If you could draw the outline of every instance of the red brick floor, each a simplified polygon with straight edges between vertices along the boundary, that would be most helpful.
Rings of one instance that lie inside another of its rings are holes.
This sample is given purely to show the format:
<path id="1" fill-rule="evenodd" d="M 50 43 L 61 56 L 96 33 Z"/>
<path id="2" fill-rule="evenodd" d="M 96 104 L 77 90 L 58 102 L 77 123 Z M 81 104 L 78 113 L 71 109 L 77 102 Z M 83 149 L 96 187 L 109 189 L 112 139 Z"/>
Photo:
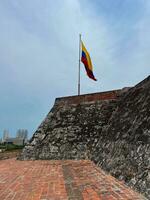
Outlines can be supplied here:
<path id="1" fill-rule="evenodd" d="M 122 183 L 117 180 L 111 176 L 105 173 L 92 162 L 87 160 L 75 161 L 68 160 L 64 161 L 20 161 L 13 159 L 9 159 L 0 161 L 0 200 L 114 200 L 118 199 L 123 200 L 141 200 L 145 198 L 130 189 Z"/>

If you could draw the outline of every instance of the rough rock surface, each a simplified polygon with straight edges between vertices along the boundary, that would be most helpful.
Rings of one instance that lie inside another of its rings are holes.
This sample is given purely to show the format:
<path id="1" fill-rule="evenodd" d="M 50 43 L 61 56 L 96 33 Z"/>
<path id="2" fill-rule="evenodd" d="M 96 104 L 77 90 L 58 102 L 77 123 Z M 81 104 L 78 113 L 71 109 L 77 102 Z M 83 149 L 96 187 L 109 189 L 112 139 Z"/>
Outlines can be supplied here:
<path id="1" fill-rule="evenodd" d="M 23 151 L 20 159 L 86 159 L 90 159 L 103 169 L 109 172 L 116 177 L 126 182 L 130 186 L 142 193 L 147 197 L 150 198 L 150 173 L 149 175 L 150 167 L 150 76 L 136 86 L 122 92 L 120 92 L 120 96 L 115 100 L 108 100 L 89 102 L 84 102 L 76 104 L 63 105 L 56 101 L 54 106 L 45 119 L 34 134 L 30 142 L 26 146 Z"/>

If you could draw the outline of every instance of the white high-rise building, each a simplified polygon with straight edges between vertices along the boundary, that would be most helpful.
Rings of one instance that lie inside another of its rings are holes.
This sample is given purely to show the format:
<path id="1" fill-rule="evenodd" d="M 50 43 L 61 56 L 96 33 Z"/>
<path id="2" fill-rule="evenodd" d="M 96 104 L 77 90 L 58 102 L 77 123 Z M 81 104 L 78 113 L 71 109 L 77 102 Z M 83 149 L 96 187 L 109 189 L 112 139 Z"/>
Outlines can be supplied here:
<path id="1" fill-rule="evenodd" d="M 9 138 L 9 131 L 8 130 L 4 130 L 3 133 L 2 143 L 3 142 L 7 141 L 5 140 Z"/>
<path id="2" fill-rule="evenodd" d="M 24 139 L 26 141 L 28 137 L 28 133 L 27 129 L 20 129 L 17 131 L 16 138 Z"/>

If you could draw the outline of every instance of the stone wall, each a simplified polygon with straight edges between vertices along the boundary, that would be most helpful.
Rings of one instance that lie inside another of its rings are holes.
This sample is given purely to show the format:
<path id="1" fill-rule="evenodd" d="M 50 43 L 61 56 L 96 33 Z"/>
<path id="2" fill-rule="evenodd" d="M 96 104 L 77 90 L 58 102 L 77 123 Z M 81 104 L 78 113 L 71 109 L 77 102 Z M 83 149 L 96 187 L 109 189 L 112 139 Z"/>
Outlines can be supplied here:
<path id="1" fill-rule="evenodd" d="M 98 165 L 119 179 L 123 180 L 130 186 L 149 197 L 150 179 L 148 173 L 150 164 L 149 160 L 150 156 L 150 105 L 150 75 L 149 77 L 134 87 L 125 89 L 101 93 L 71 97 L 60 98 L 56 99 L 54 106 L 45 119 L 34 134 L 30 142 L 26 146 L 23 151 L 20 159 L 90 159 Z"/>

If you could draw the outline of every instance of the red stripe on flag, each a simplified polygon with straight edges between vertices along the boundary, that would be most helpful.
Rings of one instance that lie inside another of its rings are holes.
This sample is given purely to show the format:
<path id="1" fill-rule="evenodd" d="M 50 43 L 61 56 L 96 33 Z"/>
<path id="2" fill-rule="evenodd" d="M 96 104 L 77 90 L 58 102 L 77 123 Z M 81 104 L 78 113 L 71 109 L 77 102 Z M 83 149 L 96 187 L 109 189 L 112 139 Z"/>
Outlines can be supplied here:
<path id="1" fill-rule="evenodd" d="M 83 63 L 85 67 L 88 77 L 94 80 L 94 81 L 98 81 L 97 80 L 94 76 L 93 72 L 89 69 L 87 59 L 84 57 L 82 57 L 81 60 Z"/>

